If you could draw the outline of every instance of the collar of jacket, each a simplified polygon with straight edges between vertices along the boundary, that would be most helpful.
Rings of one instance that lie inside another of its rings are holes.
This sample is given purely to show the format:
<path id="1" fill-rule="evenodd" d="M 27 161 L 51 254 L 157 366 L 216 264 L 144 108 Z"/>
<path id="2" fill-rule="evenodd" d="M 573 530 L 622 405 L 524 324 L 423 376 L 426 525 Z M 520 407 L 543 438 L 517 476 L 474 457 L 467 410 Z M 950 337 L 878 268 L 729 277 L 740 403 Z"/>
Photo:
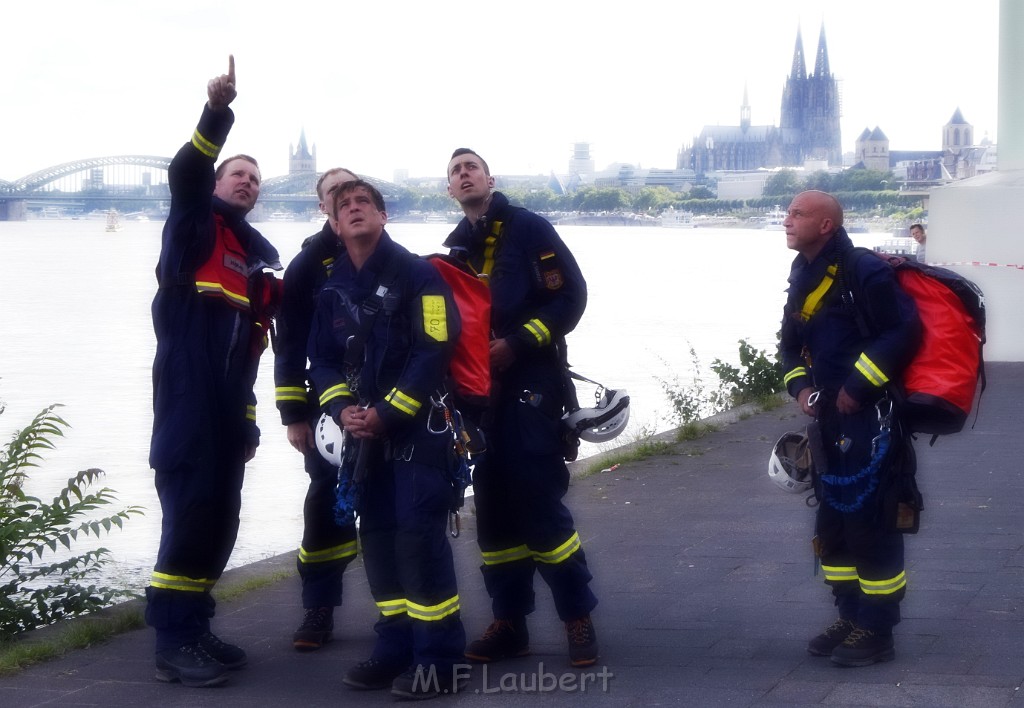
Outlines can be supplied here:
<path id="1" fill-rule="evenodd" d="M 247 254 L 247 263 L 253 272 L 267 268 L 274 270 L 283 270 L 277 249 L 244 219 L 245 215 L 239 210 L 231 206 L 214 195 L 212 202 L 214 212 L 222 216 L 226 225 L 232 230 Z"/>
<path id="2" fill-rule="evenodd" d="M 474 245 L 481 244 L 489 234 L 489 226 L 501 212 L 509 206 L 508 198 L 502 192 L 494 191 L 492 195 L 491 201 L 486 214 L 474 223 L 470 223 L 466 216 L 462 219 L 443 244 L 446 248 L 468 250 Z"/>
<path id="3" fill-rule="evenodd" d="M 816 285 L 822 278 L 827 267 L 838 262 L 842 254 L 853 247 L 852 241 L 843 227 L 839 227 L 813 261 L 808 262 L 802 254 L 797 254 L 791 265 L 791 271 L 788 281 L 791 286 L 806 278 L 813 280 Z M 820 274 L 816 279 L 814 274 Z"/>

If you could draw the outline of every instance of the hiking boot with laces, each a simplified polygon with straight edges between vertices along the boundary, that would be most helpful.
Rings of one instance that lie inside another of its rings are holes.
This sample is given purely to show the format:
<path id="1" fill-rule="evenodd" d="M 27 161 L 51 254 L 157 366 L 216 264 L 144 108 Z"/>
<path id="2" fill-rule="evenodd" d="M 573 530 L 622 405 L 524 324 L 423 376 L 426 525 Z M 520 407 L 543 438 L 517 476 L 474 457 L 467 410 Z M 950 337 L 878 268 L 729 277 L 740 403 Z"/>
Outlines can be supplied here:
<path id="1" fill-rule="evenodd" d="M 881 635 L 871 630 L 855 627 L 842 643 L 835 648 L 831 655 L 831 661 L 841 666 L 854 667 L 860 667 L 893 660 L 895 658 L 894 641 L 892 635 Z"/>
<path id="2" fill-rule="evenodd" d="M 504 659 L 529 655 L 529 637 L 525 617 L 513 619 L 495 619 L 484 632 L 481 638 L 470 643 L 464 653 L 466 658 L 479 663 L 487 663 Z"/>
<path id="3" fill-rule="evenodd" d="M 816 656 L 831 656 L 833 650 L 842 643 L 855 627 L 852 621 L 840 618 L 818 635 L 811 639 L 807 646 L 807 653 Z"/>
<path id="4" fill-rule="evenodd" d="M 227 681 L 226 671 L 227 667 L 212 657 L 198 641 L 174 649 L 161 651 L 156 654 L 156 679 L 165 682 L 173 682 L 180 681 L 184 686 L 199 687 L 217 686 Z"/>
<path id="5" fill-rule="evenodd" d="M 568 641 L 570 664 L 575 667 L 589 666 L 596 663 L 598 656 L 598 646 L 596 634 L 591 618 L 588 615 L 565 623 Z"/>
<path id="6" fill-rule="evenodd" d="M 243 667 L 247 662 L 247 656 L 244 650 L 237 646 L 225 642 L 212 633 L 208 632 L 199 637 L 198 643 L 211 657 L 229 669 L 237 669 Z"/>
<path id="7" fill-rule="evenodd" d="M 405 667 L 398 667 L 373 658 L 371 658 L 355 665 L 346 672 L 342 680 L 345 685 L 358 690 L 377 690 L 389 687 L 398 675 L 402 673 Z"/>
<path id="8" fill-rule="evenodd" d="M 425 667 L 421 664 L 415 667 L 405 671 L 395 678 L 391 686 L 391 693 L 398 698 L 410 700 L 419 700 L 435 698 L 440 696 L 458 693 L 468 684 L 468 676 L 464 675 L 455 667 L 444 669 L 433 667 Z"/>
<path id="9" fill-rule="evenodd" d="M 311 651 L 316 650 L 332 640 L 333 623 L 333 607 L 306 608 L 303 621 L 293 635 L 293 645 L 296 650 L 303 651 Z"/>

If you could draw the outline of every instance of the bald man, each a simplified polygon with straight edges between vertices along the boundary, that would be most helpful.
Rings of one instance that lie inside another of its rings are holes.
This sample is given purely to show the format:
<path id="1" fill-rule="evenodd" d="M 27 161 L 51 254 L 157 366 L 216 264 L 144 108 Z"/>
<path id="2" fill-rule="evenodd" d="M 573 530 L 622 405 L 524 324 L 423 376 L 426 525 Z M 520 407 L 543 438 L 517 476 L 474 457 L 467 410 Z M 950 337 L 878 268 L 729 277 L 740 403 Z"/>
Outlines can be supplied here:
<path id="1" fill-rule="evenodd" d="M 891 266 L 869 255 L 851 257 L 853 244 L 843 228 L 843 208 L 834 196 L 821 191 L 806 191 L 794 197 L 784 221 L 787 247 L 798 253 L 792 264 L 782 327 L 781 351 L 787 389 L 820 431 L 822 444 L 815 452 L 817 514 L 814 546 L 838 610 L 838 620 L 808 643 L 807 652 L 845 666 L 863 666 L 894 659 L 893 629 L 900 619 L 899 605 L 906 592 L 903 537 L 882 509 L 884 493 L 897 472 L 913 472 L 913 455 L 908 435 L 902 434 L 897 413 L 883 422 L 879 413 L 893 410 L 888 385 L 898 379 L 920 344 L 921 326 L 914 303 L 898 286 Z M 857 307 L 872 325 L 870 334 L 864 333 L 848 296 L 851 291 L 859 293 Z M 883 439 L 892 441 L 887 445 L 873 444 Z"/>

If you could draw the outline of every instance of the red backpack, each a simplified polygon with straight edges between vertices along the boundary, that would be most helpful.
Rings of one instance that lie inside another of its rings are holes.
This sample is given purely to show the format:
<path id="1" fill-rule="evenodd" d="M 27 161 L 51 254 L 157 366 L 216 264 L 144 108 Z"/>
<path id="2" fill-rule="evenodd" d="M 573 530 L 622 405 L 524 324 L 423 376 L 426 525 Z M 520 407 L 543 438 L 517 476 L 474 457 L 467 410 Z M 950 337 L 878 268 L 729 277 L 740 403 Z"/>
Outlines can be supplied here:
<path id="1" fill-rule="evenodd" d="M 903 257 L 878 253 L 865 248 L 853 248 L 847 255 L 844 263 L 847 273 L 853 272 L 855 259 L 867 253 L 882 259 L 894 268 L 899 286 L 915 301 L 923 327 L 922 343 L 897 385 L 892 391 L 909 431 L 934 435 L 958 433 L 963 428 L 972 409 L 979 379 L 982 393 L 985 388 L 983 349 L 985 341 L 986 312 L 983 293 L 976 284 L 955 272 L 936 266 L 931 266 Z M 872 330 L 860 308 L 853 307 L 862 334 L 868 336 Z M 851 289 L 854 304 L 862 301 Z"/>

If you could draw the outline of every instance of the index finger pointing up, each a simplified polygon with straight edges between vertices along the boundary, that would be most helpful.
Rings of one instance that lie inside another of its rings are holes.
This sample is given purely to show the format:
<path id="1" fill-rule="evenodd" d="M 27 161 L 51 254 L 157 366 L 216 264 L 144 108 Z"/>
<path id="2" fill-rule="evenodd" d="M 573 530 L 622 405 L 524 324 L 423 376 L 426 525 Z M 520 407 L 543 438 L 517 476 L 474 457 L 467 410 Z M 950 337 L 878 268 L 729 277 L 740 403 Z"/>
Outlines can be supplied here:
<path id="1" fill-rule="evenodd" d="M 235 83 L 235 66 L 234 59 L 233 55 L 229 55 L 229 67 L 227 76 L 229 81 L 233 86 Z"/>

